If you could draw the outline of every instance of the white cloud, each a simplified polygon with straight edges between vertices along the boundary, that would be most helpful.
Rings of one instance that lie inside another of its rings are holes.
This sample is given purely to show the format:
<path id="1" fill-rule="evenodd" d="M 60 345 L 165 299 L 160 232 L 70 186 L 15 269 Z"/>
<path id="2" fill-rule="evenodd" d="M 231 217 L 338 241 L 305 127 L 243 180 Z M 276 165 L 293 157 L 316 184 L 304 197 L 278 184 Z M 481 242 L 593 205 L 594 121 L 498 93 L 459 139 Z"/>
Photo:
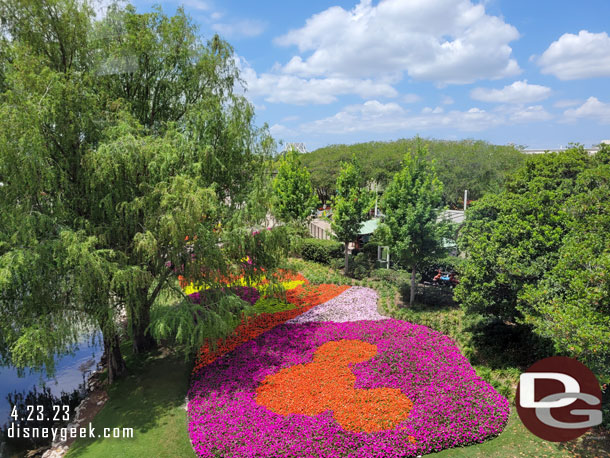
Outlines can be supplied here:
<path id="1" fill-rule="evenodd" d="M 345 134 L 355 132 L 375 132 L 418 131 L 447 128 L 455 128 L 465 131 L 480 131 L 500 124 L 504 121 L 501 116 L 476 108 L 464 112 L 456 110 L 444 113 L 442 109 L 429 109 L 418 115 L 411 115 L 395 103 L 384 104 L 374 100 L 360 105 L 353 105 L 345 108 L 340 112 L 330 117 L 303 124 L 299 128 L 304 132 L 310 132 L 334 134 Z"/>
<path id="2" fill-rule="evenodd" d="M 452 97 L 448 96 L 443 96 L 441 102 L 441 103 L 445 105 L 449 105 L 454 104 L 454 100 Z"/>
<path id="3" fill-rule="evenodd" d="M 584 102 L 581 101 L 583 100 L 577 99 L 564 99 L 556 101 L 553 105 L 554 107 L 559 108 L 565 108 L 578 105 Z"/>
<path id="4" fill-rule="evenodd" d="M 540 105 L 533 106 L 521 107 L 514 108 L 507 110 L 508 120 L 513 123 L 532 122 L 546 121 L 551 119 L 554 117 L 549 113 Z"/>
<path id="5" fill-rule="evenodd" d="M 537 61 L 542 73 L 551 74 L 562 80 L 569 80 L 610 76 L 610 38 L 606 32 L 598 33 L 591 33 L 582 29 L 577 35 L 567 33 L 561 36 L 557 41 L 553 42 Z"/>
<path id="6" fill-rule="evenodd" d="M 230 38 L 253 37 L 260 35 L 264 32 L 266 25 L 264 22 L 257 20 L 249 19 L 245 19 L 230 23 L 215 23 L 211 25 L 212 29 L 225 37 Z"/>
<path id="7" fill-rule="evenodd" d="M 476 88 L 471 91 L 470 95 L 473 99 L 486 102 L 507 103 L 524 104 L 543 100 L 549 97 L 551 93 L 551 89 L 540 85 L 528 84 L 526 79 L 522 81 L 517 81 L 501 89 Z"/>
<path id="8" fill-rule="evenodd" d="M 518 74 L 520 70 L 516 61 L 511 58 L 512 49 L 508 44 L 519 37 L 518 31 L 498 17 L 487 15 L 483 4 L 474 4 L 469 0 L 383 0 L 374 6 L 371 0 L 363 0 L 349 12 L 336 5 L 310 17 L 302 28 L 291 31 L 276 39 L 276 43 L 283 46 L 296 45 L 301 54 L 310 53 L 306 56 L 294 56 L 283 68 L 284 73 L 307 77 L 376 78 L 382 76 L 400 79 L 405 72 L 414 79 L 433 81 L 438 84 L 464 84 L 487 78 L 494 79 Z"/>
<path id="9" fill-rule="evenodd" d="M 269 129 L 270 132 L 273 137 L 278 138 L 282 138 L 287 136 L 289 137 L 293 137 L 297 134 L 294 130 L 287 127 L 281 124 L 273 124 Z"/>
<path id="10" fill-rule="evenodd" d="M 409 94 L 405 94 L 402 98 L 402 100 L 403 102 L 408 104 L 415 103 L 421 100 L 421 98 L 420 96 L 416 94 L 411 93 Z"/>
<path id="11" fill-rule="evenodd" d="M 442 107 L 438 107 L 438 106 L 434 108 L 426 107 L 422 109 L 422 113 L 427 114 L 431 113 L 434 114 L 439 114 L 444 112 L 444 110 Z"/>
<path id="12" fill-rule="evenodd" d="M 334 115 L 329 117 L 300 125 L 298 129 L 305 133 L 346 134 L 357 132 L 406 132 L 436 131 L 446 129 L 450 131 L 454 129 L 466 132 L 476 132 L 504 125 L 510 125 L 526 122 L 539 122 L 553 118 L 542 106 L 527 106 L 503 105 L 491 112 L 475 107 L 469 109 L 465 111 L 456 110 L 446 111 L 439 107 L 434 108 L 428 107 L 423 109 L 420 114 L 411 114 L 395 103 L 389 103 L 385 104 L 375 100 L 371 100 L 359 105 L 350 105 Z"/>
<path id="13" fill-rule="evenodd" d="M 600 123 L 606 124 L 610 124 L 610 104 L 599 101 L 596 97 L 589 97 L 586 102 L 579 107 L 574 109 L 569 109 L 564 112 L 564 114 L 566 121 L 575 121 L 579 119 L 592 119 L 596 120 Z"/>
<path id="14" fill-rule="evenodd" d="M 365 79 L 343 78 L 339 77 L 321 78 L 302 78 L 297 76 L 273 73 L 264 73 L 260 75 L 243 59 L 238 58 L 238 64 L 241 70 L 241 75 L 247 86 L 247 96 L 252 97 L 262 96 L 265 101 L 273 103 L 285 103 L 298 105 L 311 104 L 328 104 L 336 101 L 338 95 L 355 94 L 364 98 L 379 97 L 397 97 L 397 92 L 389 83 Z"/>

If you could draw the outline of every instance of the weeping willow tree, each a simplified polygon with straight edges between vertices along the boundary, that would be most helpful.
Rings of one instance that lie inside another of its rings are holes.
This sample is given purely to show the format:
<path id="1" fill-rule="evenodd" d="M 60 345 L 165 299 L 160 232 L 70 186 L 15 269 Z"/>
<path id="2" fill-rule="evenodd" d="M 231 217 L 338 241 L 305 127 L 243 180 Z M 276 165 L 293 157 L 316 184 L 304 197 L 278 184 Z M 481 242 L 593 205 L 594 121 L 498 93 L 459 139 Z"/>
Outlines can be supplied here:
<path id="1" fill-rule="evenodd" d="M 52 369 L 54 357 L 73 348 L 83 330 L 97 328 L 102 332 L 110 382 L 126 370 L 119 346 L 120 331 L 117 317 L 125 311 L 135 352 L 143 352 L 155 345 L 155 337 L 172 338 L 193 348 L 226 333 L 239 318 L 245 303 L 221 288 L 229 276 L 242 275 L 247 283 L 257 283 L 263 274 L 272 272 L 283 253 L 283 229 L 253 234 L 267 215 L 269 198 L 268 158 L 274 146 L 266 128 L 255 128 L 253 106 L 232 91 L 238 77 L 230 46 L 217 37 L 202 44 L 191 21 L 180 11 L 170 19 L 159 10 L 140 16 L 134 9 L 113 7 L 103 22 L 95 22 L 88 3 L 77 0 L 51 0 L 32 4 L 16 0 L 0 1 L 5 52 L 0 53 L 2 74 L 0 101 L 0 295 L 0 357 L 16 366 Z M 178 275 L 218 294 L 215 300 L 193 305 L 182 295 L 177 280 Z M 170 306 L 160 304 L 159 298 L 170 290 L 183 299 Z M 130 64 L 116 66 L 124 56 Z M 246 255 L 254 262 L 243 266 Z"/>

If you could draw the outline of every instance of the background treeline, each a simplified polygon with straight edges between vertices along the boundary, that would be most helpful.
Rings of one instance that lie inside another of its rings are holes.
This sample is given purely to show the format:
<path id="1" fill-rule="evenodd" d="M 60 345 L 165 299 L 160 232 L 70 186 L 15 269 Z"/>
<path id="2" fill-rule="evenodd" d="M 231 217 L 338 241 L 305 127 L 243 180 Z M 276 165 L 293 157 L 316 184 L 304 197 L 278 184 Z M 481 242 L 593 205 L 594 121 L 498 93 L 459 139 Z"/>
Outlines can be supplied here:
<path id="1" fill-rule="evenodd" d="M 464 190 L 469 190 L 468 198 L 474 200 L 478 199 L 487 192 L 497 192 L 503 189 L 503 182 L 507 174 L 514 172 L 523 164 L 526 155 L 520 151 L 519 147 L 495 145 L 479 140 L 468 140 L 456 141 L 424 139 L 423 142 L 427 148 L 428 158 L 435 161 L 436 173 L 444 186 L 443 199 L 445 204 L 454 207 L 462 207 Z M 335 184 L 342 162 L 349 161 L 354 154 L 358 158 L 367 181 L 378 181 L 381 190 L 401 168 L 401 162 L 409 150 L 416 149 L 417 138 L 384 142 L 371 142 L 348 145 L 331 145 L 300 156 L 303 163 L 311 173 L 312 183 L 321 202 L 329 201 L 335 192 Z"/>

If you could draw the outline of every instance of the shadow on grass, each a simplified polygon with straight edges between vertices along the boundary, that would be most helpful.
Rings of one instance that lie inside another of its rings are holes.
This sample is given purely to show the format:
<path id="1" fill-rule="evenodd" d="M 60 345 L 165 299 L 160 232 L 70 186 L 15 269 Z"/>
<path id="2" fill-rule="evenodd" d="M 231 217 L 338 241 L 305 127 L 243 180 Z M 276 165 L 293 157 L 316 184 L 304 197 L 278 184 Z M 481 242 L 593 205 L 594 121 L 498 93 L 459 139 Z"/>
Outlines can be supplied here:
<path id="1" fill-rule="evenodd" d="M 109 400 L 92 422 L 96 437 L 76 440 L 70 448 L 69 457 L 98 456 L 175 456 L 194 456 L 188 437 L 184 406 L 192 363 L 185 361 L 183 354 L 157 351 L 147 355 L 126 357 L 129 373 L 107 389 Z M 133 438 L 103 438 L 104 428 L 109 428 L 112 434 L 115 428 L 133 428 Z"/>

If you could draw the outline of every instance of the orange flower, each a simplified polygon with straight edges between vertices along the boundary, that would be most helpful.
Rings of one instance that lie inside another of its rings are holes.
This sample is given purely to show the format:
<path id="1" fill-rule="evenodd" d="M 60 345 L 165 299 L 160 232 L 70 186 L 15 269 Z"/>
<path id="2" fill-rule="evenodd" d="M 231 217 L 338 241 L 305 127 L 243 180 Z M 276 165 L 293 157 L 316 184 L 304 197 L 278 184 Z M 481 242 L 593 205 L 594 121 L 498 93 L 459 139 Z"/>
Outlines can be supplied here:
<path id="1" fill-rule="evenodd" d="M 329 300 L 348 289 L 347 285 L 340 286 L 336 285 L 324 285 L 308 286 L 302 285 L 287 292 L 287 301 L 298 306 L 297 308 L 275 313 L 264 313 L 242 321 L 228 338 L 217 342 L 216 350 L 214 351 L 206 344 L 201 347 L 192 373 L 194 374 L 207 365 L 211 363 L 219 357 L 231 351 L 241 344 L 248 341 L 277 326 L 305 312 L 313 307 Z"/>
<path id="2" fill-rule="evenodd" d="M 356 378 L 348 364 L 366 361 L 377 354 L 377 346 L 358 340 L 328 341 L 318 348 L 311 363 L 292 366 L 266 377 L 258 388 L 256 402 L 281 415 L 298 414 L 313 416 L 332 409 L 336 421 L 345 429 L 356 432 L 374 432 L 393 428 L 408 417 L 413 404 L 398 388 L 354 389 Z"/>

